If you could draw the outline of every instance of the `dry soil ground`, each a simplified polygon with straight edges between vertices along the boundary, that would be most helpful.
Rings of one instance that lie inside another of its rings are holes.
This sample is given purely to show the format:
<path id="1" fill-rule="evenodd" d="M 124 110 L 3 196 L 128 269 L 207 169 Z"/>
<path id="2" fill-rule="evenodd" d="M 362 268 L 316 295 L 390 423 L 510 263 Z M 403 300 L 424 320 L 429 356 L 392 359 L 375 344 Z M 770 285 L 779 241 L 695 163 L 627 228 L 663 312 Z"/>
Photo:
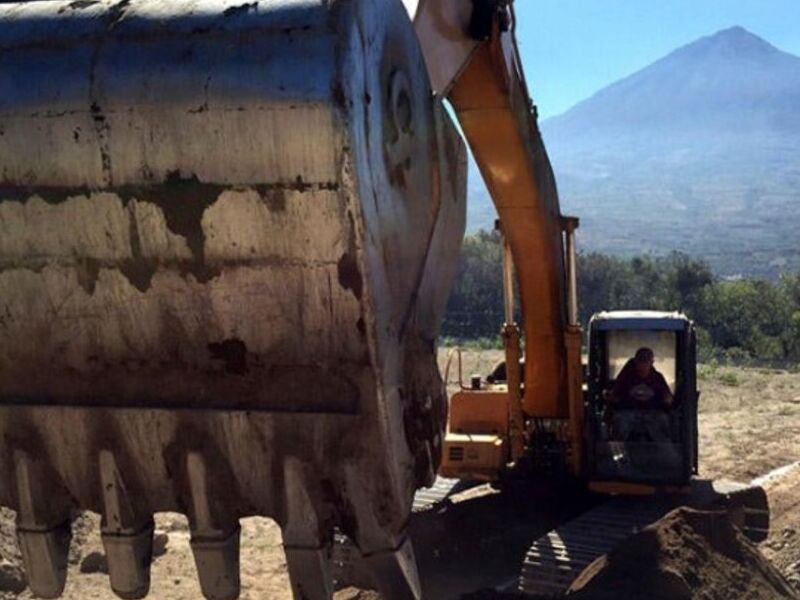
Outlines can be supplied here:
<path id="1" fill-rule="evenodd" d="M 774 371 L 702 367 L 701 372 L 701 467 L 703 475 L 746 481 L 781 466 L 800 460 L 800 373 Z M 429 598 L 436 600 L 456 598 L 471 586 L 475 589 L 486 583 L 485 577 L 504 577 L 526 542 L 551 525 L 541 522 L 534 531 L 530 527 L 530 510 L 520 511 L 518 502 L 510 504 L 499 494 L 488 491 L 475 498 L 466 497 L 439 522 L 421 523 L 420 527 L 439 530 L 437 540 L 457 540 L 461 547 L 417 548 Z M 279 529 L 268 519 L 247 519 L 242 526 L 242 598 L 249 600 L 291 600 Z M 201 598 L 196 581 L 185 519 L 178 515 L 156 515 L 160 544 L 165 546 L 153 563 L 151 597 L 162 600 L 193 600 Z M 770 495 L 773 517 L 772 535 L 762 546 L 763 551 L 800 589 L 800 468 L 766 483 Z M 98 532 L 98 517 L 88 514 L 77 521 L 65 598 L 70 600 L 115 599 L 108 587 Z M 13 516 L 7 511 L 0 513 L 0 588 L 13 588 L 18 574 L 19 557 L 12 530 Z M 463 371 L 465 378 L 471 373 L 486 373 L 501 356 L 497 350 L 466 352 Z M 30 591 L 10 591 L 0 592 L 1 599 L 31 599 Z M 353 598 L 353 592 L 339 592 L 338 599 Z M 498 544 L 508 552 L 495 553 Z M 494 558 L 486 551 L 491 547 Z"/>

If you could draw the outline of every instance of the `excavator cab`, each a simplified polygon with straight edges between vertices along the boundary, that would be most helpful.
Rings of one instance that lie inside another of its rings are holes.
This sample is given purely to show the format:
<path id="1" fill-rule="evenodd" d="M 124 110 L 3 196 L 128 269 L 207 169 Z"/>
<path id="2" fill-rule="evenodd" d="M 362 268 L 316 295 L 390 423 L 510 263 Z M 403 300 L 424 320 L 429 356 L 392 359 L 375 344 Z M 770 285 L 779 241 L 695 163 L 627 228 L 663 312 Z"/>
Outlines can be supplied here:
<path id="1" fill-rule="evenodd" d="M 586 398 L 587 468 L 592 487 L 611 492 L 621 484 L 642 484 L 660 487 L 686 485 L 697 472 L 697 402 L 699 394 L 696 384 L 696 338 L 694 324 L 684 314 L 648 311 L 616 311 L 596 314 L 590 321 L 588 388 Z M 665 379 L 674 400 L 669 408 L 637 407 L 628 405 L 623 408 L 612 401 L 612 390 L 623 369 L 630 368 L 635 354 L 642 348 L 650 349 L 655 357 L 653 366 Z"/>

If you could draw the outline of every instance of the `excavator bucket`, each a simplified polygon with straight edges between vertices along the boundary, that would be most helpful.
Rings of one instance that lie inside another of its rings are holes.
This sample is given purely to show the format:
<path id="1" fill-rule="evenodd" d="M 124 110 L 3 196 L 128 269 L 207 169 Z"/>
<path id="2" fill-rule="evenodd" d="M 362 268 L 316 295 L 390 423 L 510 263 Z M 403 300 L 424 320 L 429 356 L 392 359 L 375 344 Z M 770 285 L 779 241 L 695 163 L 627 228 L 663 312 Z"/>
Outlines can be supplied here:
<path id="1" fill-rule="evenodd" d="M 314 600 L 331 597 L 330 548 L 334 526 L 355 541 L 385 599 L 419 598 L 416 566 L 405 528 L 415 489 L 432 482 L 439 458 L 447 409 L 436 362 L 435 341 L 465 226 L 465 145 L 433 94 L 414 30 L 400 0 L 271 0 L 241 4 L 224 0 L 52 0 L 0 4 L 0 503 L 16 510 L 18 536 L 30 587 L 41 598 L 57 597 L 64 590 L 71 515 L 78 508 L 99 512 L 112 589 L 123 599 L 147 595 L 155 511 L 187 513 L 202 594 L 211 599 L 237 598 L 239 591 L 239 518 L 268 515 L 281 526 L 295 598 Z"/>

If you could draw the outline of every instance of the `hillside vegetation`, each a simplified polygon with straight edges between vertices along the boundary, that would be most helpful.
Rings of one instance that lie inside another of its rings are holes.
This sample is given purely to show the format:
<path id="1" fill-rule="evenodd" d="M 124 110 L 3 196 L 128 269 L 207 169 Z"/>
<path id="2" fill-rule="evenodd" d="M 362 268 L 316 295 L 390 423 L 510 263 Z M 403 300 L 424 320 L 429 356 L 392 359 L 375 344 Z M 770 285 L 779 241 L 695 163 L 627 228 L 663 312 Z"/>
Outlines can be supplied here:
<path id="1" fill-rule="evenodd" d="M 776 281 L 761 279 L 724 280 L 716 276 L 705 261 L 677 253 L 662 257 L 643 256 L 624 258 L 593 252 L 579 255 L 578 267 L 581 323 L 585 326 L 592 314 L 604 310 L 643 309 L 683 311 L 698 323 L 701 360 L 727 360 L 739 363 L 763 361 L 792 364 L 800 363 L 800 274 L 785 275 Z M 496 340 L 503 318 L 502 281 L 502 243 L 498 234 L 481 232 L 465 239 L 460 261 L 458 277 L 450 298 L 442 333 L 445 337 L 460 340 Z"/>

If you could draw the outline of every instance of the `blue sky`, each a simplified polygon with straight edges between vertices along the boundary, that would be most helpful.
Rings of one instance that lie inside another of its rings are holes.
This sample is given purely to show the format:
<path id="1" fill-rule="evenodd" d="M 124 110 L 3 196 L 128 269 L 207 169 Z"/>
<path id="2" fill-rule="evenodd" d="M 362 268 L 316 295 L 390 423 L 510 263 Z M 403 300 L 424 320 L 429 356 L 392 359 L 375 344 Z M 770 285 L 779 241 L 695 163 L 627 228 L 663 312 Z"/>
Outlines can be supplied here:
<path id="1" fill-rule="evenodd" d="M 634 72 L 673 50 L 698 38 L 735 25 L 742 26 L 783 50 L 800 55 L 800 0 L 581 0 L 516 0 L 517 34 L 530 88 L 542 118 L 558 114 L 608 84 Z"/>

